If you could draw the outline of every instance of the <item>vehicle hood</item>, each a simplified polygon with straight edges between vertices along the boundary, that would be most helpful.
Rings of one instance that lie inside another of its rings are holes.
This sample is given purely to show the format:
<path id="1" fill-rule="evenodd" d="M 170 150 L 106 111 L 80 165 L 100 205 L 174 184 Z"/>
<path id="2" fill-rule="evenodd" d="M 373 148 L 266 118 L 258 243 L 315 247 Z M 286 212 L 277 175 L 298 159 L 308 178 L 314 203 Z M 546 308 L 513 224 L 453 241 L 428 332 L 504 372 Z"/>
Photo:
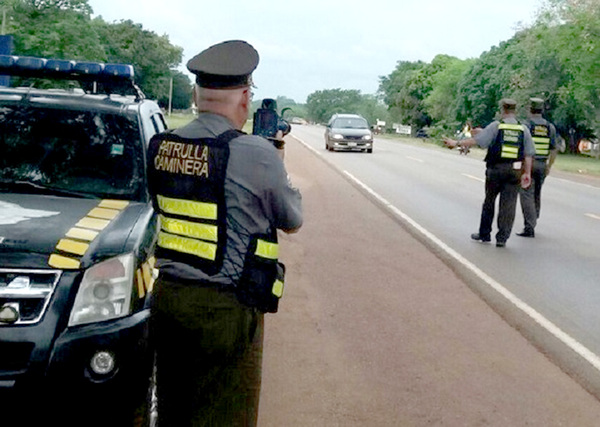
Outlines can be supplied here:
<path id="1" fill-rule="evenodd" d="M 345 136 L 349 136 L 360 137 L 371 134 L 371 131 L 369 129 L 351 128 L 332 128 L 331 131 L 332 133 L 341 134 Z"/>
<path id="2" fill-rule="evenodd" d="M 103 259 L 123 253 L 127 251 L 127 241 L 132 229 L 139 218 L 145 204 L 133 202 L 117 202 L 119 209 L 97 210 L 102 199 L 92 199 L 70 198 L 41 195 L 0 193 L 0 267 L 41 268 L 60 268 L 50 264 L 51 255 L 59 255 L 74 259 L 79 263 L 77 267 L 69 268 L 84 268 Z M 73 228 L 92 231 L 92 235 L 82 239 L 66 237 Z M 58 243 L 65 240 L 74 241 L 80 245 L 68 245 L 66 250 Z M 113 215 L 112 219 L 100 219 L 98 213 Z M 97 228 L 90 227 L 90 223 Z M 88 221 L 98 219 L 101 221 Z"/>

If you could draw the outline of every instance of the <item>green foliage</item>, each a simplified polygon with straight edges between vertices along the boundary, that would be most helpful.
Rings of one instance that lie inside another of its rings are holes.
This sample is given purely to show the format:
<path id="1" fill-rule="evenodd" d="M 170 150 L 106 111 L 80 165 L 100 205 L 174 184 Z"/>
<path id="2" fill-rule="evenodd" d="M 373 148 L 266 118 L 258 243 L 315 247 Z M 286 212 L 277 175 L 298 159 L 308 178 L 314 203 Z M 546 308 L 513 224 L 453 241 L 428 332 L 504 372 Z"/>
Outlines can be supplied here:
<path id="1" fill-rule="evenodd" d="M 191 83 L 183 79 L 184 76 L 172 71 L 182 60 L 182 48 L 172 45 L 166 35 L 160 36 L 129 20 L 109 24 L 100 18 L 91 19 L 92 8 L 88 5 L 88 0 L 4 0 L 8 17 L 7 32 L 14 35 L 14 54 L 52 58 L 110 62 L 132 64 L 135 68 L 136 82 L 148 97 L 158 99 L 164 107 L 168 101 L 170 79 L 174 78 L 174 103 L 183 104 L 183 98 L 188 97 L 187 106 L 191 97 Z"/>
<path id="2" fill-rule="evenodd" d="M 356 113 L 363 98 L 359 90 L 343 90 L 338 88 L 336 89 L 322 90 L 311 93 L 307 98 L 307 110 L 310 119 L 318 123 L 326 123 L 333 114 L 340 113 Z"/>
<path id="3" fill-rule="evenodd" d="M 483 126 L 495 119 L 499 102 L 504 96 L 516 99 L 520 106 L 519 115 L 525 118 L 528 99 L 534 96 L 544 98 L 548 107 L 546 116 L 555 123 L 559 132 L 568 140 L 572 151 L 581 137 L 600 137 L 600 50 L 600 2 L 596 0 L 547 0 L 539 10 L 537 20 L 531 27 L 519 30 L 511 39 L 491 48 L 477 59 L 461 60 L 443 55 L 436 56 L 431 63 L 399 61 L 396 68 L 389 76 L 381 77 L 379 88 L 394 120 L 417 127 L 428 126 L 433 133 L 454 130 L 466 121 Z"/>

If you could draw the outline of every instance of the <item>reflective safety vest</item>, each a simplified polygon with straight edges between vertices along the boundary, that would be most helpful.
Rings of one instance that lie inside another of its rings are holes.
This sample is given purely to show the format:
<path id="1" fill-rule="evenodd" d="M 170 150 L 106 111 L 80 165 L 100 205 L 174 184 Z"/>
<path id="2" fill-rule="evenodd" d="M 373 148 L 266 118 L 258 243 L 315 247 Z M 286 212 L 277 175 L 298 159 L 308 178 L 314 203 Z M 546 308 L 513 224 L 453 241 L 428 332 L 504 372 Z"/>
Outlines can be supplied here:
<path id="1" fill-rule="evenodd" d="M 156 256 L 186 263 L 200 269 L 209 275 L 214 275 L 221 270 L 226 242 L 226 210 L 224 192 L 225 177 L 229 156 L 229 141 L 242 133 L 238 131 L 230 130 L 216 138 L 206 138 L 196 139 L 184 138 L 169 132 L 156 135 L 152 138 L 149 148 L 149 183 L 155 207 L 158 211 L 160 219 Z"/>
<path id="2" fill-rule="evenodd" d="M 225 197 L 225 179 L 229 156 L 229 142 L 244 133 L 231 129 L 215 138 L 202 138 L 196 139 L 184 138 L 169 132 L 156 135 L 151 139 L 149 149 L 149 185 L 155 208 L 159 211 L 160 227 L 155 257 L 175 260 L 196 267 L 211 276 L 221 271 L 227 240 L 226 230 L 227 216 Z M 251 235 L 245 255 L 241 276 L 235 285 L 236 296 L 243 304 L 267 312 L 276 312 L 283 292 L 285 267 L 278 260 L 279 251 L 276 228 L 269 233 Z"/>
<path id="3" fill-rule="evenodd" d="M 541 160 L 545 160 L 548 158 L 550 150 L 550 127 L 546 121 L 542 124 L 530 121 L 530 129 L 533 141 L 535 145 L 535 158 Z"/>
<path id="4" fill-rule="evenodd" d="M 517 161 L 523 160 L 524 156 L 524 126 L 520 124 L 513 124 L 501 122 L 498 128 L 498 133 L 494 142 L 490 145 L 485 159 L 486 163 L 491 165 L 501 163 L 511 163 Z"/>

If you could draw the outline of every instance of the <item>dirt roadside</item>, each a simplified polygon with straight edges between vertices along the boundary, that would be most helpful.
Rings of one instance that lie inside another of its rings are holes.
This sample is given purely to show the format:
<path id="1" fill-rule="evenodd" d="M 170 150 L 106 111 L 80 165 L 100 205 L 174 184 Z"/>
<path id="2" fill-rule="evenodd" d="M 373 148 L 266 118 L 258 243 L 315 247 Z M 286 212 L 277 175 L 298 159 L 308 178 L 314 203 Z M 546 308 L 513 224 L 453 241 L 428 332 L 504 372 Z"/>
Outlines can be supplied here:
<path id="1" fill-rule="evenodd" d="M 435 425 L 488 426 L 596 426 L 600 417 L 600 402 L 552 363 L 467 287 L 449 267 L 326 164 L 292 138 L 287 138 L 286 164 L 292 180 L 303 192 L 305 223 L 299 234 L 281 237 L 281 257 L 288 267 L 285 296 L 280 305 L 280 312 L 266 317 L 265 343 L 259 426 L 408 426 Z"/>

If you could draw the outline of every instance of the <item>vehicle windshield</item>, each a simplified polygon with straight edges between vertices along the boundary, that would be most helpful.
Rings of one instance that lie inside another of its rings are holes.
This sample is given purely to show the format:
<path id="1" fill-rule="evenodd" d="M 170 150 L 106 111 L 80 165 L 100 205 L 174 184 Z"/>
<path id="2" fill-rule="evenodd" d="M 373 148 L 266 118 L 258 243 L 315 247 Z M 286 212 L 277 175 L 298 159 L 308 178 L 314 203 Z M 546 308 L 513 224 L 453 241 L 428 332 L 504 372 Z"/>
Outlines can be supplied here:
<path id="1" fill-rule="evenodd" d="M 366 120 L 361 118 L 336 118 L 332 126 L 333 128 L 344 129 L 368 129 L 368 124 Z"/>
<path id="2" fill-rule="evenodd" d="M 18 105 L 0 106 L 0 191 L 24 191 L 63 194 L 67 193 L 84 197 L 135 199 L 140 196 L 143 185 L 143 160 L 138 153 L 142 153 L 138 125 L 134 119 L 115 114 L 93 111 L 79 111 Z"/>

